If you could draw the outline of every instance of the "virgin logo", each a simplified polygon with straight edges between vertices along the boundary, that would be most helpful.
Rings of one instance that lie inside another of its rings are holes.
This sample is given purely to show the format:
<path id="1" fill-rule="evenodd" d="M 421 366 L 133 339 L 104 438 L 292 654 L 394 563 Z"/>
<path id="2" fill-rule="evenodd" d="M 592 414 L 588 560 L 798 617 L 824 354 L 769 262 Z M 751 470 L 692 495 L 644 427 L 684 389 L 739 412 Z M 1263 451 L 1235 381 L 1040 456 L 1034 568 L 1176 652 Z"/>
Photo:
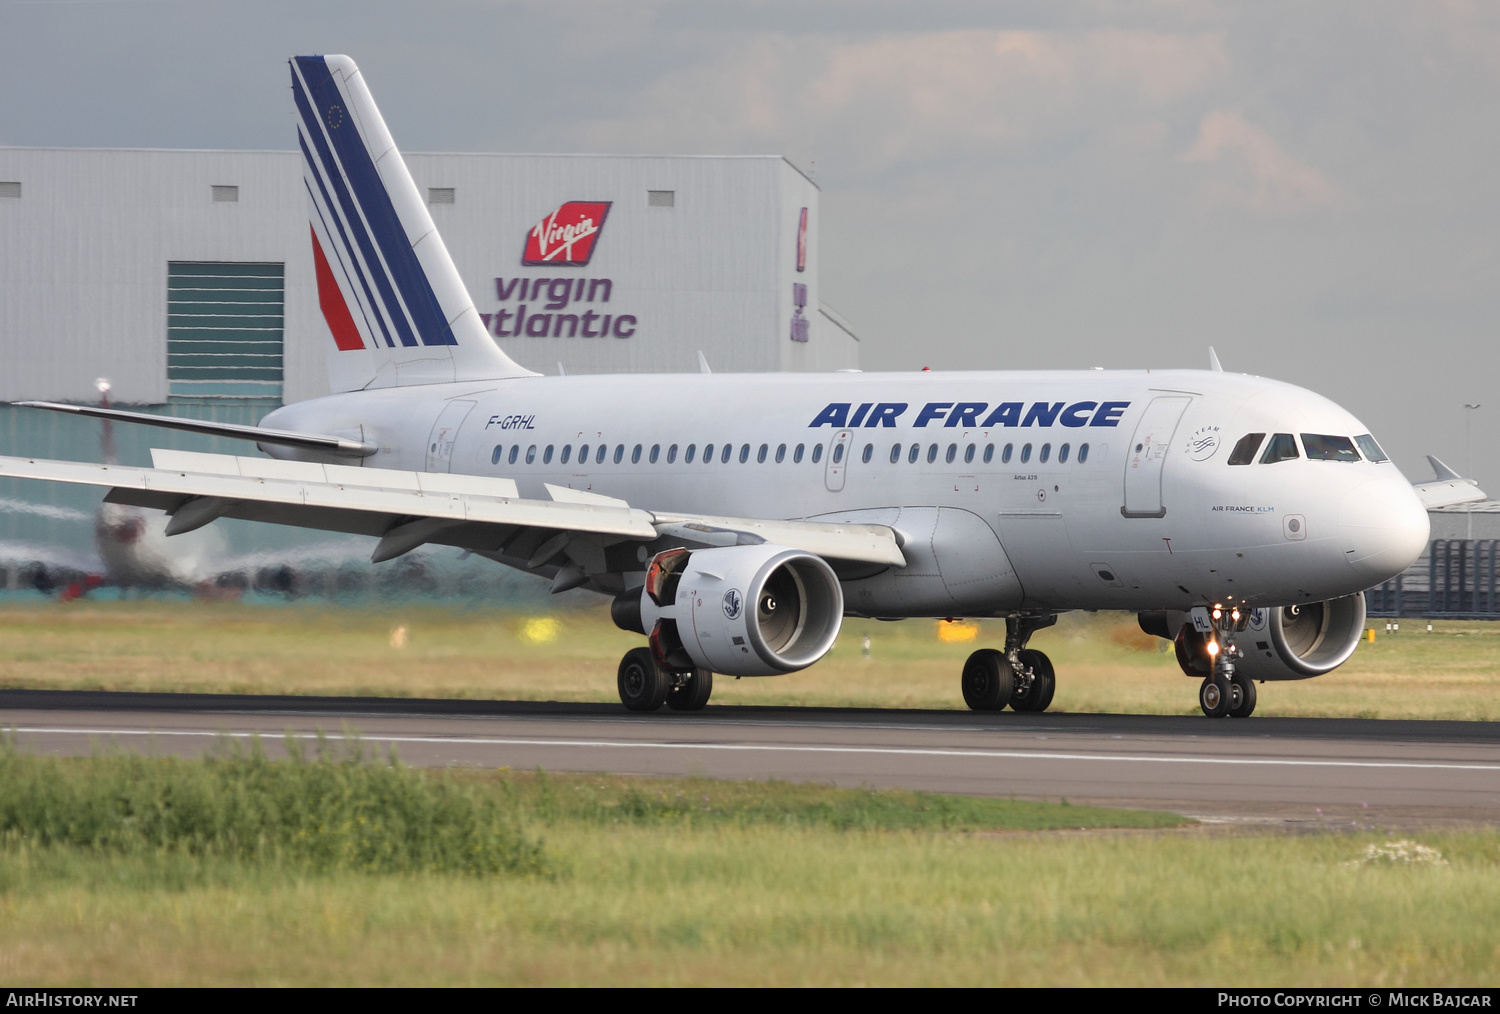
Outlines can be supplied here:
<path id="1" fill-rule="evenodd" d="M 612 202 L 567 202 L 551 213 L 529 231 L 522 260 L 522 265 L 556 265 L 583 266 L 589 264 L 596 241 Z"/>

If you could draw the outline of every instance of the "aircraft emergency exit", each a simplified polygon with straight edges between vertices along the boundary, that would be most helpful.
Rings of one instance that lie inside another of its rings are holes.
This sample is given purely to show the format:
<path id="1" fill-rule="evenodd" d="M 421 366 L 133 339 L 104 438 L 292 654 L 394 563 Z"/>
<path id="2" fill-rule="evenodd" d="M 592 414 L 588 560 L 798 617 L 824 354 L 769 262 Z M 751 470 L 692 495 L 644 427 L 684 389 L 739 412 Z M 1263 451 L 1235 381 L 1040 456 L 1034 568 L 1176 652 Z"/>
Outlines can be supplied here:
<path id="1" fill-rule="evenodd" d="M 1065 610 L 1133 610 L 1146 631 L 1173 640 L 1184 672 L 1198 679 L 1205 714 L 1248 716 L 1256 705 L 1256 681 L 1301 679 L 1330 671 L 1351 655 L 1365 624 L 1363 590 L 1400 574 L 1429 539 L 1425 505 L 1483 498 L 1473 484 L 1450 473 L 1414 489 L 1358 419 L 1327 399 L 1286 383 L 1216 370 L 539 377 L 515 364 L 487 333 L 353 60 L 330 55 L 290 61 L 320 303 L 327 325 L 331 395 L 279 408 L 258 427 L 236 427 L 80 406 L 34 405 L 255 440 L 269 459 L 155 450 L 153 469 L 2 458 L 0 474 L 109 487 L 106 501 L 166 511 L 172 535 L 227 517 L 371 535 L 377 564 L 427 543 L 455 546 L 550 580 L 554 592 L 581 587 L 612 596 L 615 623 L 648 639 L 620 661 L 617 686 L 628 709 L 702 708 L 715 674 L 768 677 L 809 667 L 831 648 L 843 617 L 1004 617 L 1006 644 L 973 652 L 959 675 L 964 700 L 975 710 L 1044 711 L 1054 695 L 1054 666 L 1027 641 Z"/>

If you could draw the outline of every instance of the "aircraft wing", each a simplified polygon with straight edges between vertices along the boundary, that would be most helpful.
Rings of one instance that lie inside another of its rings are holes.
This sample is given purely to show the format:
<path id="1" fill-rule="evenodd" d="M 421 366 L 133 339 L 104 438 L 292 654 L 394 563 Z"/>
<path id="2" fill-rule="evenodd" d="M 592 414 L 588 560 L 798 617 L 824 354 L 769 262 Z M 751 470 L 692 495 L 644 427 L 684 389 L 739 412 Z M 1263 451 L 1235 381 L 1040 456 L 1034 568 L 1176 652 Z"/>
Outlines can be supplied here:
<path id="1" fill-rule="evenodd" d="M 675 544 L 714 546 L 773 542 L 836 560 L 906 566 L 894 529 L 885 526 L 709 516 L 645 511 L 614 498 L 548 485 L 550 500 L 523 499 L 511 479 L 442 473 L 417 472 L 153 449 L 153 469 L 0 456 L 0 475 L 108 487 L 107 501 L 163 510 L 172 516 L 166 534 L 180 534 L 225 517 L 379 537 L 371 561 L 382 563 L 427 543 L 455 546 L 531 570 L 558 570 L 554 591 L 586 584 L 596 575 L 640 567 L 633 545 L 627 559 L 609 558 L 612 547 L 662 540 Z"/>
<path id="2" fill-rule="evenodd" d="M 369 457 L 379 449 L 374 445 L 348 436 L 301 433 L 243 425 L 127 411 L 99 406 L 80 405 L 39 401 L 14 402 L 17 407 L 27 407 L 108 420 L 146 425 L 232 439 L 248 440 L 264 445 L 286 446 L 323 452 L 342 457 Z"/>
<path id="3" fill-rule="evenodd" d="M 1426 509 L 1431 510 L 1438 508 L 1482 501 L 1487 499 L 1487 495 L 1479 489 L 1475 480 L 1463 478 L 1455 471 L 1435 457 L 1429 455 L 1428 459 L 1437 477 L 1431 481 L 1414 484 L 1414 488 Z"/>

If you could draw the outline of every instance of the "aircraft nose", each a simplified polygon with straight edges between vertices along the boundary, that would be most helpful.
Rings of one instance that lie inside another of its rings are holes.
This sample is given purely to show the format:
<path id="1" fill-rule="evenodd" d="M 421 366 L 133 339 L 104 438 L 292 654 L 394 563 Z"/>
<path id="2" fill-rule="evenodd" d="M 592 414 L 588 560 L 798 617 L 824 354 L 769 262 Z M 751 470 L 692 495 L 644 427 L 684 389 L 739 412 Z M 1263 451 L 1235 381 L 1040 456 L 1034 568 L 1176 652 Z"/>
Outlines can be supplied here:
<path id="1" fill-rule="evenodd" d="M 1340 504 L 1339 529 L 1346 560 L 1372 586 L 1391 579 L 1411 565 L 1422 553 L 1430 538 L 1429 520 L 1425 509 L 1412 487 L 1398 474 L 1368 482 L 1348 492 Z"/>

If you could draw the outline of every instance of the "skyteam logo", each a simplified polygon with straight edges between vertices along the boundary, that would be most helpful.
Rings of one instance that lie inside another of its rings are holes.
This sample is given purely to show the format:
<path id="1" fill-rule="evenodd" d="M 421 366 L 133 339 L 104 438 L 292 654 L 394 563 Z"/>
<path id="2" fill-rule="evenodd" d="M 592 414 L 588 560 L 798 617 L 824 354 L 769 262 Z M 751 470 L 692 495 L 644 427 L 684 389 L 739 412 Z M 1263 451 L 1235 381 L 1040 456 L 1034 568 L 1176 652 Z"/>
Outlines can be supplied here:
<path id="1" fill-rule="evenodd" d="M 584 266 L 589 263 L 598 237 L 612 202 L 567 202 L 544 218 L 528 234 L 522 260 L 522 265 L 533 266 L 553 265 L 564 266 Z"/>
<path id="2" fill-rule="evenodd" d="M 725 616 L 730 620 L 736 620 L 741 614 L 743 604 L 742 593 L 736 589 L 730 589 L 724 595 L 722 605 Z"/>

